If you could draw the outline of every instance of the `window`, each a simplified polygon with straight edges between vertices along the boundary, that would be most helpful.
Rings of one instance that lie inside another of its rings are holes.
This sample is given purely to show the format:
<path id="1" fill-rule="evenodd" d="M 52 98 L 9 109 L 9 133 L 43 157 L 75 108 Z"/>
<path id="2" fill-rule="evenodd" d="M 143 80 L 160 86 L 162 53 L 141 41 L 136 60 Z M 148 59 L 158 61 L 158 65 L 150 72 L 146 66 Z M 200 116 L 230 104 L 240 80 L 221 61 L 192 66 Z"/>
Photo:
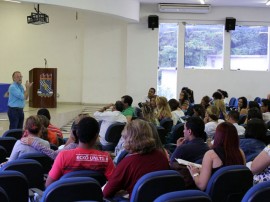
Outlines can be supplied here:
<path id="1" fill-rule="evenodd" d="M 193 25 L 187 24 L 185 28 L 185 59 L 184 64 L 187 69 L 193 68 L 194 69 L 223 69 L 223 45 L 224 25 Z"/>
<path id="2" fill-rule="evenodd" d="M 231 31 L 231 70 L 253 70 L 264 71 L 268 69 L 268 27 L 264 26 L 236 26 L 235 31 Z"/>
<path id="3" fill-rule="evenodd" d="M 158 83 L 157 94 L 161 96 L 165 96 L 168 99 L 172 98 L 176 98 L 177 71 L 177 67 L 178 43 L 178 24 L 176 23 L 161 23 L 159 27 L 159 58 L 158 65 L 159 63 L 158 74 Z"/>

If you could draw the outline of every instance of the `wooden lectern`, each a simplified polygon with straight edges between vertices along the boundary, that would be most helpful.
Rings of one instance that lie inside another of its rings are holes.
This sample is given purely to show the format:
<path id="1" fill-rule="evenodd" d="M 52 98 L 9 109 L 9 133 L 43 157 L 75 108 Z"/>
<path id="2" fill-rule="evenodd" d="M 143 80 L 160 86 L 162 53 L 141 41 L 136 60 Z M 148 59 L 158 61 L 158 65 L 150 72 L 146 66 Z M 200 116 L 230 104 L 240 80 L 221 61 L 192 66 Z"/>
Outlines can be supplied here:
<path id="1" fill-rule="evenodd" d="M 29 98 L 29 107 L 38 108 L 56 108 L 57 106 L 56 97 L 57 99 L 57 69 L 55 68 L 33 68 L 33 69 L 29 71 L 29 82 L 33 82 L 33 84 L 31 88 L 30 87 Z"/>

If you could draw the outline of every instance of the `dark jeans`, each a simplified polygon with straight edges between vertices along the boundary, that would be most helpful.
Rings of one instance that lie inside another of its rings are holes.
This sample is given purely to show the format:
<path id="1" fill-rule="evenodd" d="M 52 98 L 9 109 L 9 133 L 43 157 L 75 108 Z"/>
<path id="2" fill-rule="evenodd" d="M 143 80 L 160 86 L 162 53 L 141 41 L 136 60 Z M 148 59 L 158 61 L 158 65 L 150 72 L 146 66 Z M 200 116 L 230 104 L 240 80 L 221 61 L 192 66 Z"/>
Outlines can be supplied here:
<path id="1" fill-rule="evenodd" d="M 8 110 L 8 115 L 10 123 L 9 129 L 21 129 L 23 128 L 24 116 L 23 108 L 17 108 L 9 107 Z"/>

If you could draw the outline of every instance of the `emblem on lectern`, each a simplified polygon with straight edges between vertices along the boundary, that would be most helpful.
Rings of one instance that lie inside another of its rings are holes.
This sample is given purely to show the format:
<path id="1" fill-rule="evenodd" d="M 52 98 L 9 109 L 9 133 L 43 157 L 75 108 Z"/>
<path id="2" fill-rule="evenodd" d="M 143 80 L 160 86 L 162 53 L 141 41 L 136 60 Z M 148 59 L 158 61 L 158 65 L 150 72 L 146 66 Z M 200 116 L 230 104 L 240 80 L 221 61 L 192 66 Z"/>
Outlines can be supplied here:
<path id="1" fill-rule="evenodd" d="M 38 96 L 45 97 L 51 97 L 53 95 L 52 84 L 52 74 L 44 74 L 44 73 L 40 75 L 40 87 L 37 92 Z"/>

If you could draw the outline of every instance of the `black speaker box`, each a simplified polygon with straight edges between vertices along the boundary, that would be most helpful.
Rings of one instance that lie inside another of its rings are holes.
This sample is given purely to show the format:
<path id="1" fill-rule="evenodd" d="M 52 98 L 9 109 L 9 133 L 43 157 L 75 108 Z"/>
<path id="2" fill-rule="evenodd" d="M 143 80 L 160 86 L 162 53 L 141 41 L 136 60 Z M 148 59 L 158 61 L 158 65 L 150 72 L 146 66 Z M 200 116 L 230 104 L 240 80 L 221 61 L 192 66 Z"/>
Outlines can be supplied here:
<path id="1" fill-rule="evenodd" d="M 158 28 L 159 26 L 159 17 L 156 15 L 149 15 L 148 18 L 148 28 L 152 28 L 150 29 L 154 30 L 154 28 Z"/>
<path id="2" fill-rule="evenodd" d="M 225 23 L 225 29 L 226 31 L 235 30 L 236 20 L 236 19 L 231 17 L 227 17 Z"/>

